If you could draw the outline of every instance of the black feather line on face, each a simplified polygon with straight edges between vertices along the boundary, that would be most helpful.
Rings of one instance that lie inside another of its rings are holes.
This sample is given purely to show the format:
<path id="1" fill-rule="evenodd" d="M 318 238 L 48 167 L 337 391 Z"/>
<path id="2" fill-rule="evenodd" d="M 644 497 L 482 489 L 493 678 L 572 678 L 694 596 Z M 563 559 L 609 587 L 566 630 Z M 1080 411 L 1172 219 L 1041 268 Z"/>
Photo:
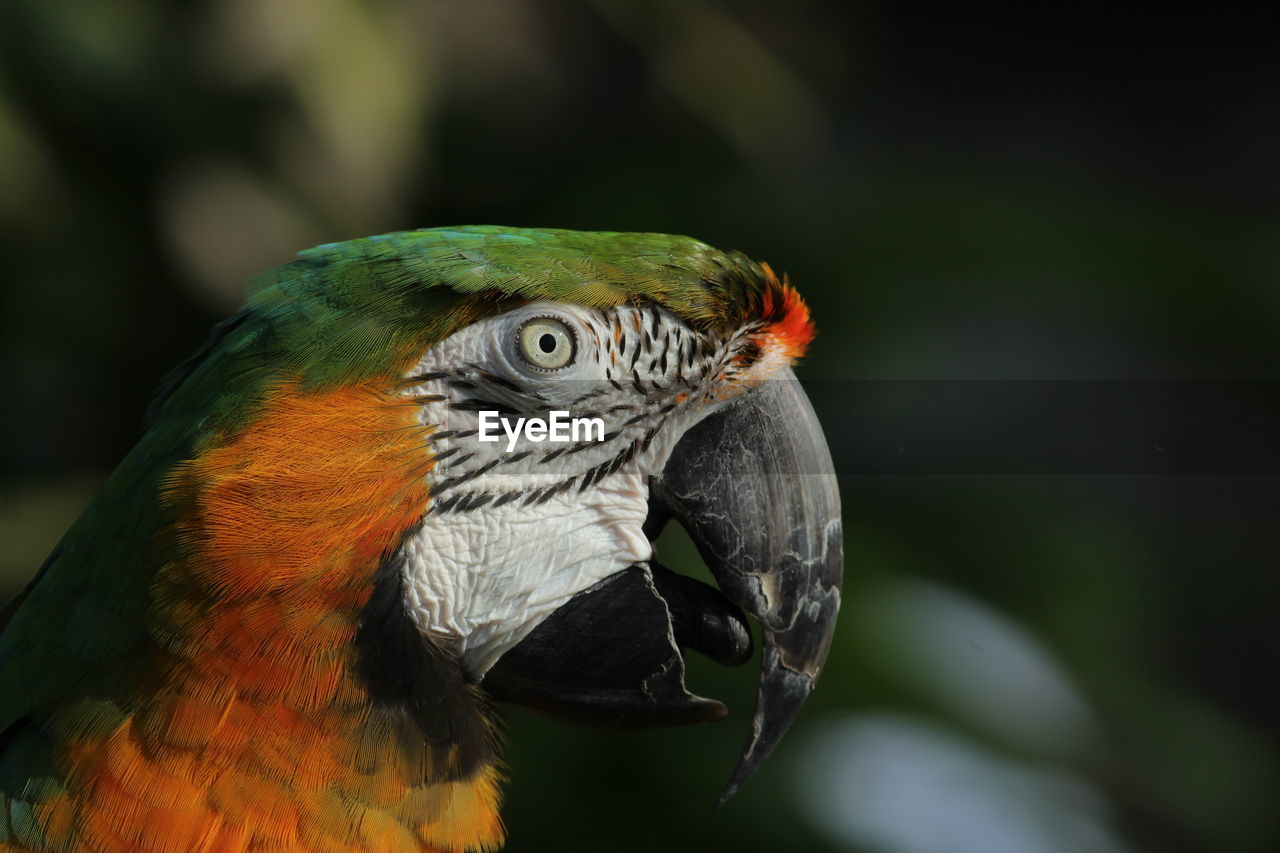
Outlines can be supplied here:
<path id="1" fill-rule="evenodd" d="M 560 448 L 556 448 L 550 451 L 539 460 L 542 463 L 546 463 L 552 461 L 567 452 L 570 448 L 562 447 Z"/>
<path id="2" fill-rule="evenodd" d="M 655 425 L 642 440 L 633 442 L 608 460 L 593 467 L 582 475 L 574 475 L 538 489 L 516 489 L 500 492 L 472 492 L 435 499 L 428 509 L 428 514 L 440 515 L 470 511 L 489 504 L 496 508 L 523 497 L 525 506 L 539 505 L 548 501 L 554 496 L 568 492 L 577 484 L 580 493 L 620 470 L 627 463 L 634 460 L 661 429 Z M 461 485 L 507 459 L 499 458 L 474 471 L 461 476 L 445 480 L 433 487 L 434 496 Z M 566 451 L 558 449 L 551 452 L 557 455 Z M 597 445 L 587 444 L 574 447 L 589 447 Z"/>
<path id="3" fill-rule="evenodd" d="M 514 490 L 498 496 L 493 505 L 494 508 L 499 507 L 508 502 L 516 499 L 524 493 L 518 490 Z"/>
<path id="4" fill-rule="evenodd" d="M 419 373 L 420 380 L 442 380 L 444 395 L 423 395 L 442 401 L 447 409 L 462 412 L 496 411 L 504 417 L 545 416 L 552 408 L 583 412 L 585 402 L 602 397 L 614 400 L 621 395 L 637 395 L 637 402 L 619 402 L 578 417 L 612 420 L 612 416 L 632 412 L 599 442 L 526 449 L 514 454 L 496 454 L 465 442 L 435 457 L 453 474 L 432 485 L 431 514 L 460 513 L 484 507 L 496 508 L 520 499 L 527 506 L 540 505 L 574 488 L 580 493 L 592 488 L 649 449 L 661 431 L 666 418 L 680 406 L 673 393 L 685 391 L 691 404 L 708 399 L 704 381 L 717 381 L 715 369 L 731 371 L 734 356 L 752 357 L 751 347 L 737 348 L 749 329 L 738 329 L 728 342 L 708 339 L 708 332 L 665 321 L 665 310 L 652 305 L 637 305 L 632 313 L 597 312 L 602 323 L 589 329 L 598 343 L 607 381 L 566 403 L 549 404 L 542 394 L 496 374 L 479 364 L 467 363 L 462 371 Z M 543 464 L 616 442 L 625 434 L 632 436 L 623 449 L 585 471 L 537 488 L 495 488 L 475 481 L 493 469 L 532 459 Z M 468 439 L 478 434 L 478 428 L 443 431 L 428 435 L 430 441 Z M 609 364 L 612 354 L 629 354 L 630 371 L 624 362 Z M 478 457 L 490 460 L 468 472 L 464 467 Z"/>

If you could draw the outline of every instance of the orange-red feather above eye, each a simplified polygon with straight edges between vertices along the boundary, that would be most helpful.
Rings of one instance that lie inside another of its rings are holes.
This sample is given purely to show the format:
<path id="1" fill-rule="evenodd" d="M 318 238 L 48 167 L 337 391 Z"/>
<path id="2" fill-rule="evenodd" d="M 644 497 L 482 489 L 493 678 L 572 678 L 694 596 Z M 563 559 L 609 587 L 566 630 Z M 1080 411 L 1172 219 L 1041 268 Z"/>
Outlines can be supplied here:
<path id="1" fill-rule="evenodd" d="M 761 316 L 767 324 L 764 333 L 765 340 L 782 355 L 789 359 L 802 357 L 815 334 L 815 328 L 807 306 L 785 276 L 781 282 L 767 263 L 760 263 L 765 279 L 765 286 L 763 291 Z"/>

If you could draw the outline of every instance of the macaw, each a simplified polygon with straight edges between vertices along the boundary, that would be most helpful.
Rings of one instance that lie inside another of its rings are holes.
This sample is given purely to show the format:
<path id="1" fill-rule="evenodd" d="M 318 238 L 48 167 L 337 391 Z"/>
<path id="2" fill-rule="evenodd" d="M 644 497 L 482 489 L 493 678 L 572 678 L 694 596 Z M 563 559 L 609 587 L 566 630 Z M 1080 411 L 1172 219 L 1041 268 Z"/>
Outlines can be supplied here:
<path id="1" fill-rule="evenodd" d="M 685 689 L 684 650 L 730 665 L 753 656 L 748 613 L 761 622 L 762 669 L 750 737 L 724 796 L 735 791 L 777 744 L 810 691 L 827 655 L 840 597 L 841 525 L 832 463 L 815 415 L 790 369 L 814 335 L 806 303 L 767 266 L 681 236 L 471 226 L 402 232 L 319 246 L 251 282 L 244 307 L 161 384 L 142 437 L 0 621 L 0 849 L 55 851 L 467 851 L 496 849 L 503 841 L 495 702 L 516 702 L 575 721 L 660 726 L 722 719 L 726 706 Z M 654 559 L 652 541 L 670 518 L 686 527 L 720 589 L 668 570 Z M 545 423 L 559 414 L 584 419 L 584 431 Z"/>

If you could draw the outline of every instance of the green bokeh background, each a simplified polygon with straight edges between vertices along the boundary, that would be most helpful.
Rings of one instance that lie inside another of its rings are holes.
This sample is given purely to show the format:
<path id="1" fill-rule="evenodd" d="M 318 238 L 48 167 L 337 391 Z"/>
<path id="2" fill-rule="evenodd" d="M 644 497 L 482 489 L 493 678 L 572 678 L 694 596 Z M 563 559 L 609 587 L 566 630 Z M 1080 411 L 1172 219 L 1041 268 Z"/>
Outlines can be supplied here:
<path id="1" fill-rule="evenodd" d="M 0 238 L 3 323 L 0 362 L 11 389 L 0 432 L 0 593 L 17 591 L 136 438 L 150 389 L 236 306 L 243 280 L 313 244 L 408 227 L 476 223 L 687 233 L 785 268 L 808 299 L 822 332 L 800 372 L 808 380 L 1015 379 L 1272 379 L 1280 365 L 1280 134 L 1276 15 L 1263 4 L 1045 8 L 963 4 L 571 0 L 207 0 L 177 4 L 8 0 L 0 5 Z M 1038 851 L 1266 851 L 1280 849 L 1275 618 L 1280 477 L 860 473 L 843 469 L 847 600 L 825 677 L 798 724 L 766 768 L 724 809 L 711 808 L 742 741 L 753 689 L 751 673 L 692 663 L 690 684 L 736 708 L 731 722 L 694 729 L 622 734 L 579 729 L 509 712 L 508 850 L 852 850 L 879 853 L 1034 853 Z M 690 545 L 674 530 L 659 543 L 669 565 L 699 573 Z M 823 410 L 832 435 L 860 412 Z"/>

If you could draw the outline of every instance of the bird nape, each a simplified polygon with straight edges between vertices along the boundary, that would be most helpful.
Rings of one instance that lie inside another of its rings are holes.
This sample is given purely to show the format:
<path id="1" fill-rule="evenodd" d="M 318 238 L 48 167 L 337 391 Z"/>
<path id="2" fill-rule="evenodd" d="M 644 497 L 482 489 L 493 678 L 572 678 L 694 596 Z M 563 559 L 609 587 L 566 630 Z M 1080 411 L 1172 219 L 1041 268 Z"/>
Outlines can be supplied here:
<path id="1" fill-rule="evenodd" d="M 817 420 L 789 367 L 814 334 L 806 304 L 767 266 L 681 236 L 471 226 L 404 232 L 321 246 L 251 282 L 245 306 L 163 382 L 143 436 L 0 621 L 0 850 L 481 850 L 501 845 L 494 702 L 521 703 L 564 718 L 619 725 L 663 726 L 721 719 L 726 707 L 685 689 L 683 653 L 690 648 L 730 666 L 752 657 L 748 613 L 761 624 L 762 672 L 750 738 L 724 795 L 729 797 L 775 747 L 813 686 L 831 643 L 842 569 L 839 503 L 832 464 Z M 685 526 L 720 589 L 665 569 L 653 559 L 652 541 L 671 518 Z"/>

